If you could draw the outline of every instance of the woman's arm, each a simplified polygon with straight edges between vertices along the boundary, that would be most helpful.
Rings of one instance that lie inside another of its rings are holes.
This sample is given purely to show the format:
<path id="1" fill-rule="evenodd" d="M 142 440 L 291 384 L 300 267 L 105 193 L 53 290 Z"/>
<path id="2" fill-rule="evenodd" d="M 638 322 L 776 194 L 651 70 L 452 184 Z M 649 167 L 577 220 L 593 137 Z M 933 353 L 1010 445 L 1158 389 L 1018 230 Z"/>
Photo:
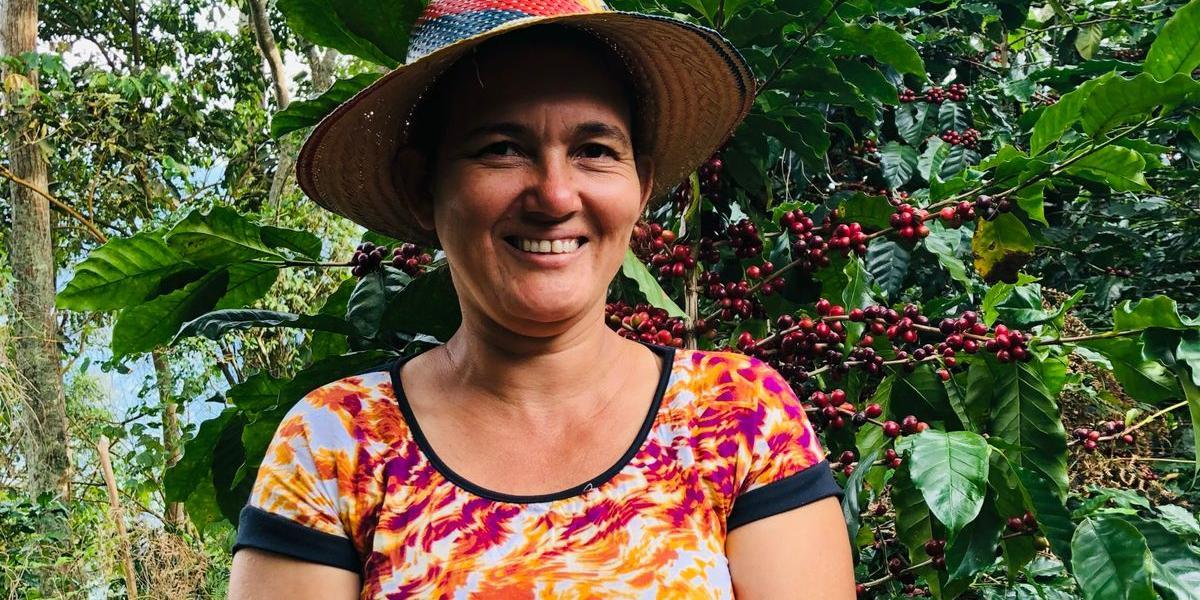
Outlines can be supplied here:
<path id="1" fill-rule="evenodd" d="M 804 599 L 809 600 L 852 600 L 856 597 L 853 564 L 844 518 L 836 497 L 827 497 L 811 504 L 741 525 L 727 534 L 726 549 L 735 595 L 740 600 Z"/>
<path id="2" fill-rule="evenodd" d="M 355 600 L 359 597 L 360 587 L 359 575 L 344 569 L 300 560 L 252 548 L 243 548 L 235 554 L 232 562 L 228 600 L 265 600 L 281 598 L 292 600 Z"/>

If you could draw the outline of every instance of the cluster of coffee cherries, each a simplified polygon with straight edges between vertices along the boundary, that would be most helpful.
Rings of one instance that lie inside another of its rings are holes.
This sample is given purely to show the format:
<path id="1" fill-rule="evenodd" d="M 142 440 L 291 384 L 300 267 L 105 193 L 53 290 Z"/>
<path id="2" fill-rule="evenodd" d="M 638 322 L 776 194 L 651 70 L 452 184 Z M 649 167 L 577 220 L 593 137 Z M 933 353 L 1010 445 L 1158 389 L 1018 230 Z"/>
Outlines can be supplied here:
<path id="1" fill-rule="evenodd" d="M 899 422 L 891 420 L 883 422 L 882 427 L 882 431 L 885 436 L 889 438 L 896 438 L 902 435 L 914 435 L 926 430 L 929 425 L 913 415 L 907 415 Z"/>
<path id="2" fill-rule="evenodd" d="M 622 301 L 617 301 L 606 304 L 605 311 L 607 325 L 624 338 L 667 346 L 683 348 L 683 339 L 686 333 L 686 325 L 683 319 L 669 316 L 666 310 L 643 304 L 630 305 Z"/>
<path id="3" fill-rule="evenodd" d="M 859 143 L 852 145 L 850 149 L 851 153 L 858 155 L 872 155 L 878 153 L 878 148 L 877 143 L 875 140 L 868 138 Z"/>
<path id="4" fill-rule="evenodd" d="M 924 549 L 927 555 L 931 558 L 933 567 L 939 570 L 944 570 L 946 566 L 945 555 L 946 541 L 934 538 L 927 541 L 924 545 Z"/>
<path id="5" fill-rule="evenodd" d="M 923 222 L 929 218 L 928 212 L 923 209 L 916 208 L 906 203 L 901 203 L 898 207 L 896 212 L 889 217 L 889 225 L 896 230 L 901 239 L 907 242 L 914 242 L 929 235 L 930 230 Z"/>
<path id="6" fill-rule="evenodd" d="M 955 83 L 946 88 L 939 86 L 934 86 L 925 90 L 922 95 L 918 96 L 917 92 L 909 88 L 904 88 L 899 94 L 899 100 L 903 103 L 911 103 L 920 100 L 930 103 L 939 105 L 948 100 L 958 102 L 965 100 L 968 94 L 968 88 L 964 85 L 959 83 Z"/>
<path id="7" fill-rule="evenodd" d="M 417 277 L 423 272 L 421 267 L 430 263 L 432 258 L 429 254 L 422 251 L 416 244 L 404 243 L 393 249 L 391 262 L 393 266 L 400 269 L 411 277 Z"/>
<path id="8" fill-rule="evenodd" d="M 1044 93 L 1036 92 L 1033 95 L 1034 101 L 1043 106 L 1050 106 L 1057 103 L 1060 98 L 1059 94 L 1053 91 L 1048 91 Z"/>
<path id="9" fill-rule="evenodd" d="M 758 255 L 762 252 L 763 244 L 756 225 L 747 218 L 730 225 L 727 229 L 726 235 L 735 255 L 740 258 L 750 258 Z"/>
<path id="10" fill-rule="evenodd" d="M 720 309 L 718 313 L 720 320 L 729 321 L 737 317 L 745 319 L 762 312 L 762 308 L 756 300 L 751 297 L 750 284 L 744 280 L 736 282 L 722 282 L 718 273 L 711 271 L 705 271 L 698 277 L 698 282 L 705 296 L 715 301 Z"/>
<path id="11" fill-rule="evenodd" d="M 660 277 L 665 278 L 671 277 L 682 278 L 686 276 L 688 270 L 696 266 L 696 259 L 692 256 L 690 247 L 685 244 L 676 244 L 652 256 L 650 261 L 651 265 L 658 268 Z"/>
<path id="12" fill-rule="evenodd" d="M 631 247 L 638 258 L 644 261 L 649 261 L 652 256 L 667 249 L 669 245 L 674 243 L 676 236 L 674 232 L 665 228 L 659 223 L 638 221 L 633 228 L 630 241 Z"/>
<path id="13" fill-rule="evenodd" d="M 1122 268 L 1109 266 L 1104 268 L 1105 273 L 1110 276 L 1127 278 L 1132 276 L 1132 271 L 1126 268 Z"/>
<path id="14" fill-rule="evenodd" d="M 781 218 L 781 226 L 789 232 L 792 238 L 791 245 L 793 260 L 799 261 L 795 268 L 804 273 L 809 273 L 829 264 L 831 250 L 846 256 L 852 252 L 863 257 L 867 250 L 867 236 L 858 222 L 837 223 L 828 215 L 819 227 L 802 211 L 798 209 L 786 212 Z"/>
<path id="15" fill-rule="evenodd" d="M 979 195 L 974 202 L 977 214 L 981 215 L 984 220 L 990 221 L 994 219 L 1000 214 L 1012 211 L 1012 201 L 1006 197 L 994 198 L 988 195 Z"/>
<path id="16" fill-rule="evenodd" d="M 966 200 L 962 200 L 955 205 L 943 207 L 939 212 L 939 216 L 946 227 L 951 228 L 955 228 L 960 226 L 965 222 L 971 221 L 976 218 L 976 214 L 973 203 Z"/>
<path id="17" fill-rule="evenodd" d="M 756 340 L 751 336 L 743 336 L 738 341 L 738 349 L 743 353 L 765 359 L 770 359 L 781 375 L 800 385 L 809 379 L 808 373 L 818 360 L 833 365 L 842 366 L 843 355 L 840 349 L 846 340 L 846 330 L 841 320 L 829 322 L 821 318 L 801 317 L 785 314 L 777 317 L 776 324 L 778 331 L 774 336 L 774 350 L 761 340 Z M 842 307 L 837 307 L 832 313 L 841 314 Z"/>
<path id="18" fill-rule="evenodd" d="M 775 269 L 774 265 L 769 261 L 765 261 L 759 265 L 751 265 L 745 268 L 745 272 L 748 279 L 755 280 L 771 276 Z M 778 276 L 763 282 L 757 290 L 765 296 L 768 296 L 782 289 L 787 280 L 782 276 Z"/>
<path id="19" fill-rule="evenodd" d="M 1112 52 L 1113 57 L 1119 60 L 1126 61 L 1141 61 L 1145 56 L 1145 50 L 1137 48 L 1130 48 L 1126 49 L 1117 49 Z"/>
<path id="20" fill-rule="evenodd" d="M 969 149 L 977 149 L 978 143 L 981 133 L 977 130 L 973 128 L 968 128 L 967 130 L 960 132 L 953 130 L 947 130 L 940 135 L 941 139 L 945 142 L 953 146 L 962 146 Z"/>
<path id="21" fill-rule="evenodd" d="M 1008 517 L 1006 523 L 1008 530 L 1013 533 L 1035 533 L 1038 529 L 1038 523 L 1034 514 L 1027 511 L 1024 515 Z"/>
<path id="22" fill-rule="evenodd" d="M 1072 435 L 1087 451 L 1092 452 L 1096 450 L 1102 437 L 1108 436 L 1107 439 L 1118 440 L 1128 445 L 1132 445 L 1136 442 L 1135 432 L 1131 431 L 1122 433 L 1125 429 L 1123 423 L 1116 421 L 1107 421 L 1097 425 L 1093 428 L 1083 427 L 1074 428 Z"/>
<path id="23" fill-rule="evenodd" d="M 984 344 L 986 350 L 994 352 L 998 361 L 1003 363 L 1010 362 L 1021 362 L 1031 359 L 1026 346 L 1027 336 L 1020 331 L 1015 329 L 1011 330 L 1004 325 L 999 324 L 994 327 L 993 337 Z"/>
<path id="24" fill-rule="evenodd" d="M 379 267 L 388 256 L 389 248 L 369 242 L 364 242 L 357 246 L 350 260 L 351 272 L 354 276 L 361 278 Z M 424 252 L 416 245 L 409 243 L 404 243 L 392 250 L 390 261 L 392 265 L 413 277 L 417 277 L 423 272 L 421 267 L 430 263 L 433 259 L 429 254 Z"/>
<path id="25" fill-rule="evenodd" d="M 835 470 L 840 469 L 844 475 L 849 476 L 853 473 L 857 458 L 856 453 L 852 450 L 845 450 L 840 455 L 837 461 L 831 464 L 831 468 Z"/>
<path id="26" fill-rule="evenodd" d="M 703 164 L 699 167 L 698 172 L 701 192 L 710 196 L 716 194 L 719 188 L 723 166 L 723 162 L 718 153 L 714 154 Z"/>

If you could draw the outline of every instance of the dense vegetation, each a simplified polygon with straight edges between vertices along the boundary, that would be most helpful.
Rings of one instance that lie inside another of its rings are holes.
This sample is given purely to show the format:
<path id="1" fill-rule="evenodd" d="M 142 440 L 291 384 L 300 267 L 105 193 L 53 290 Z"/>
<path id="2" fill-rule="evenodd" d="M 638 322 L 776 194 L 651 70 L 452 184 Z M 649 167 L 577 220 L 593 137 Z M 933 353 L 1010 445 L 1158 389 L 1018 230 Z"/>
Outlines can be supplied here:
<path id="1" fill-rule="evenodd" d="M 1200 459 L 1200 208 L 1200 2 L 916 2 L 908 0 L 619 0 L 613 8 L 677 15 L 720 30 L 742 50 L 761 81 L 754 110 L 730 142 L 639 224 L 607 307 L 610 325 L 624 335 L 676 346 L 735 349 L 772 363 L 805 401 L 842 481 L 861 597 L 1086 598 L 1200 598 L 1200 536 L 1194 484 Z M 10 190 L 33 189 L 53 208 L 53 265 L 58 268 L 57 362 L 66 401 L 24 383 L 14 335 L 22 306 L 6 302 L 0 333 L 10 347 L 0 367 L 1 425 L 14 458 L 0 465 L 0 581 L 18 596 L 125 592 L 125 568 L 150 596 L 221 595 L 233 523 L 280 417 L 310 388 L 448 338 L 458 323 L 457 305 L 441 253 L 360 231 L 312 207 L 289 183 L 297 143 L 319 117 L 403 59 L 406 39 L 375 25 L 413 22 L 419 4 L 289 0 L 238 7 L 199 0 L 145 1 L 131 8 L 96 2 L 47 2 L 42 8 L 41 51 L 5 58 Z M 114 529 L 97 441 L 110 439 L 127 535 Z M 33 142 L 46 154 L 48 186 L 21 176 L 12 148 Z M 56 440 L 21 416 L 60 401 L 69 425 Z M 32 259 L 11 241 L 0 264 L 7 285 L 22 286 Z M 0 208 L 7 243 L 24 204 L 7 200 Z M 73 467 L 66 473 L 38 469 L 61 451 Z M 289 81 L 280 56 L 308 67 Z"/>

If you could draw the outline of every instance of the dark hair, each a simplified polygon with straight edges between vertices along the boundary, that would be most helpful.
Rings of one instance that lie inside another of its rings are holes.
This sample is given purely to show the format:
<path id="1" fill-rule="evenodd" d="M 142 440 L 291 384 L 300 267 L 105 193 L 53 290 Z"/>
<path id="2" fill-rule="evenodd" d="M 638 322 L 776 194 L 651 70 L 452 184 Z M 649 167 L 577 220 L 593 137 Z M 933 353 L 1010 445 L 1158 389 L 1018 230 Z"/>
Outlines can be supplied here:
<path id="1" fill-rule="evenodd" d="M 635 157 L 641 154 L 642 128 L 639 107 L 640 91 L 634 82 L 628 66 L 615 50 L 595 35 L 581 29 L 562 25 L 550 24 L 529 27 L 486 40 L 440 75 L 414 108 L 410 116 L 405 145 L 416 149 L 428 158 L 431 172 L 438 149 L 439 133 L 443 131 L 450 103 L 448 82 L 454 72 L 474 64 L 474 53 L 491 53 L 504 46 L 538 45 L 557 45 L 570 46 L 599 57 L 606 68 L 617 79 L 629 101 L 629 113 L 631 120 L 631 142 Z"/>

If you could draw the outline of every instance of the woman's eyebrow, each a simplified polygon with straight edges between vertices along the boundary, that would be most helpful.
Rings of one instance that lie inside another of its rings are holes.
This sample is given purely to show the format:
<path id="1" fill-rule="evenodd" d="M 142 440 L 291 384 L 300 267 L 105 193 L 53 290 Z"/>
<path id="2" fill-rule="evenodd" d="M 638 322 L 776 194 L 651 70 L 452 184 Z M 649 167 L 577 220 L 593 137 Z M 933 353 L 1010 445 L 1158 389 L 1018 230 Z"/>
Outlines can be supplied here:
<path id="1" fill-rule="evenodd" d="M 577 125 L 572 132 L 572 137 L 576 138 L 587 137 L 604 137 L 609 138 L 625 146 L 631 145 L 629 138 L 621 129 L 605 122 L 597 121 L 589 121 Z M 526 137 L 531 133 L 530 128 L 514 122 L 496 122 L 483 124 L 468 130 L 462 139 L 471 139 L 481 136 L 496 134 L 517 138 Z"/>

